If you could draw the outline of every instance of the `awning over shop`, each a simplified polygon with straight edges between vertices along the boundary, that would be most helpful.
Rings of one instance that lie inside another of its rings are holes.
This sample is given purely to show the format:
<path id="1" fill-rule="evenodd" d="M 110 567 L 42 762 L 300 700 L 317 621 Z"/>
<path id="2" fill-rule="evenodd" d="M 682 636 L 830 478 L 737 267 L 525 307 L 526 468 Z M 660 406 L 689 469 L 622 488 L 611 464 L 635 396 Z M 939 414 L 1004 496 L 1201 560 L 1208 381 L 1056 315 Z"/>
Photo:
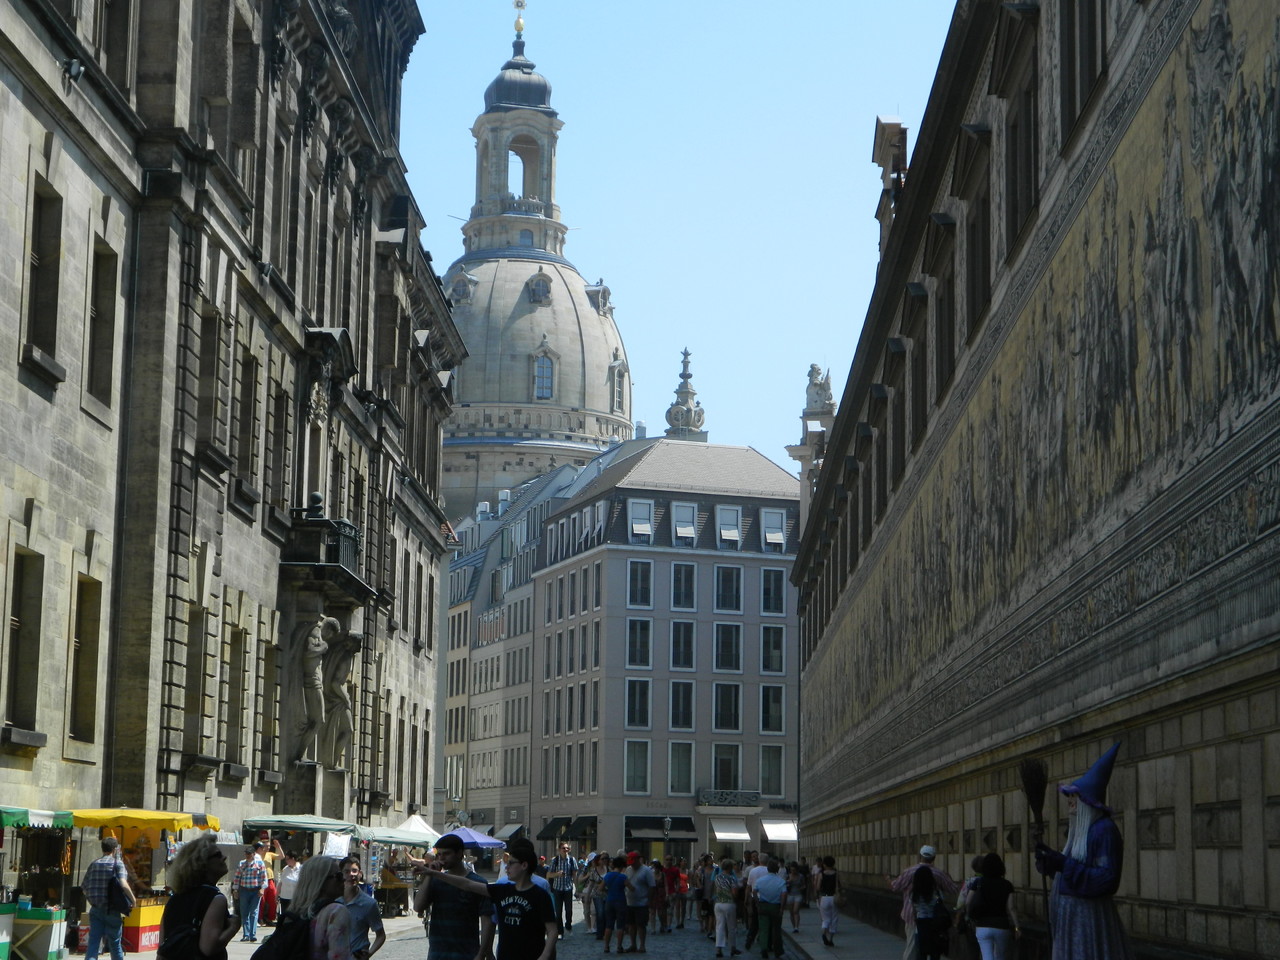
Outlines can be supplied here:
<path id="1" fill-rule="evenodd" d="M 762 818 L 760 822 L 767 840 L 774 843 L 798 843 L 798 832 L 797 821 L 788 819 L 766 819 Z"/>
<path id="2" fill-rule="evenodd" d="M 699 837 L 691 817 L 672 817 L 670 831 L 664 834 L 664 818 L 649 816 L 627 816 L 626 821 L 626 835 L 628 840 L 650 840 L 697 841 Z"/>
<path id="3" fill-rule="evenodd" d="M 524 825 L 519 823 L 508 823 L 495 833 L 495 839 L 507 841 L 517 838 L 515 837 L 524 830 Z"/>
<path id="4" fill-rule="evenodd" d="M 566 817 L 553 817 L 537 834 L 535 839 L 542 840 L 554 840 L 558 839 L 562 830 L 570 824 L 572 818 Z"/>
<path id="5" fill-rule="evenodd" d="M 68 811 L 56 811 L 0 806 L 0 827 L 11 827 L 69 828 L 74 825 L 72 812 Z"/>
<path id="6" fill-rule="evenodd" d="M 285 830 L 334 833 L 352 835 L 359 835 L 361 829 L 356 823 L 300 813 L 299 815 L 267 815 L 246 819 L 243 827 L 252 830 Z"/>
<path id="7" fill-rule="evenodd" d="M 176 830 L 191 828 L 217 830 L 221 827 L 219 818 L 208 814 L 195 814 L 183 812 L 163 811 L 122 807 L 79 810 L 70 811 L 75 827 L 119 827 Z"/>
<path id="8" fill-rule="evenodd" d="M 440 835 L 433 831 L 417 831 L 386 827 L 362 827 L 359 834 L 361 838 L 385 844 L 394 844 L 427 848 L 434 847 Z"/>
<path id="9" fill-rule="evenodd" d="M 575 819 L 565 832 L 564 839 L 571 840 L 576 840 L 589 837 L 595 838 L 597 831 L 597 818 L 593 816 L 582 816 Z"/>
<path id="10" fill-rule="evenodd" d="M 750 842 L 751 837 L 743 818 L 733 817 L 710 817 L 711 828 L 717 840 L 724 842 Z"/>

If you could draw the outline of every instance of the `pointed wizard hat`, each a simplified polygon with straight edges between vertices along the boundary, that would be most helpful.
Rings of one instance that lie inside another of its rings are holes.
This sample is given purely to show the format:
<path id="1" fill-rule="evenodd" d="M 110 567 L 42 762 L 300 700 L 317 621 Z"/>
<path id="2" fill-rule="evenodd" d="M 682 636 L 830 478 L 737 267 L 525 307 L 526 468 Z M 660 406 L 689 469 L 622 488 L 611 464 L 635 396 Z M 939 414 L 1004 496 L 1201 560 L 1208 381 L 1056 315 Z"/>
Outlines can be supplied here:
<path id="1" fill-rule="evenodd" d="M 1092 807 L 1109 812 L 1110 808 L 1106 806 L 1105 797 L 1120 742 L 1116 742 L 1109 750 L 1100 757 L 1086 773 L 1072 783 L 1060 787 L 1060 792 L 1065 795 L 1077 795 L 1081 801 Z"/>

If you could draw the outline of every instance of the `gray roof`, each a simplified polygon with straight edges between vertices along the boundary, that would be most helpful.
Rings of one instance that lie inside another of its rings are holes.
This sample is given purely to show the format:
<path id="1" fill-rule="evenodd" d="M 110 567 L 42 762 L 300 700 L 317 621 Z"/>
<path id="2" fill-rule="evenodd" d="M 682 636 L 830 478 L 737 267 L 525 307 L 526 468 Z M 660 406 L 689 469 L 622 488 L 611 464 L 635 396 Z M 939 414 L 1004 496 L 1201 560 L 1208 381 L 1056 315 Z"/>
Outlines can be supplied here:
<path id="1" fill-rule="evenodd" d="M 587 500 L 595 492 L 616 487 L 632 489 L 677 490 L 684 492 L 723 495 L 799 499 L 800 481 L 754 448 L 697 442 L 647 438 L 622 444 L 619 449 L 612 451 L 612 464 L 582 490 L 580 496 Z M 637 452 L 628 456 L 628 447 L 634 446 Z"/>

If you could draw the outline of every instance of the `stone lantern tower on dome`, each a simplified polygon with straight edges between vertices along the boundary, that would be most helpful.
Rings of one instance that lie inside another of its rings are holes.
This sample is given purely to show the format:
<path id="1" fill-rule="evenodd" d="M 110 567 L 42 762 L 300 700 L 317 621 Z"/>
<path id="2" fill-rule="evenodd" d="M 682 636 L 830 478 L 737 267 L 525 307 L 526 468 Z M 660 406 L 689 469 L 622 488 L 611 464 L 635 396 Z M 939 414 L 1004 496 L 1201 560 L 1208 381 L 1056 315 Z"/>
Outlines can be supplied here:
<path id="1" fill-rule="evenodd" d="M 476 141 L 476 198 L 463 231 L 465 253 L 446 271 L 443 282 L 454 307 L 454 321 L 467 346 L 468 358 L 456 372 L 453 415 L 444 425 L 442 484 L 448 514 L 456 519 L 488 501 L 496 511 L 500 493 L 566 463 L 583 464 L 610 446 L 631 437 L 631 383 L 624 345 L 614 321 L 610 291 L 602 280 L 589 284 L 563 255 L 566 231 L 556 200 L 556 145 L 562 123 L 550 103 L 551 86 L 525 55 L 524 20 L 518 18 L 512 56 L 484 93 L 485 108 L 471 129 Z"/>

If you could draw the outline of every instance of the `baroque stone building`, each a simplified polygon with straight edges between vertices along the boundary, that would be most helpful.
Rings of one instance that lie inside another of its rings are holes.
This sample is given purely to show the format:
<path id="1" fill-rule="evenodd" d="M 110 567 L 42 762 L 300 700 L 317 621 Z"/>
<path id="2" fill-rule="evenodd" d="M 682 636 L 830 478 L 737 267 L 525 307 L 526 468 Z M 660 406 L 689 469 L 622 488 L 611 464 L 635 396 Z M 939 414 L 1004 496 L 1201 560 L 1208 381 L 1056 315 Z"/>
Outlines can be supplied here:
<path id="1" fill-rule="evenodd" d="M 964 2 L 957 5 L 909 173 L 890 121 L 878 128 L 876 158 L 887 171 L 887 228 L 878 280 L 824 457 L 796 569 L 803 635 L 802 797 L 804 852 L 836 854 L 858 911 L 894 924 L 897 905 L 881 879 L 911 863 L 921 842 L 934 843 L 952 876 L 964 875 L 972 855 L 995 849 L 1007 858 L 1027 931 L 1044 921 L 1017 765 L 1028 756 L 1047 761 L 1052 784 L 1074 778 L 1114 740 L 1122 744 L 1109 795 L 1127 844 L 1118 908 L 1142 955 L 1170 948 L 1218 958 L 1280 954 L 1280 745 L 1276 583 L 1280 565 L 1280 337 L 1278 333 L 1280 21 L 1275 4 L 1258 0 Z M 1048 821 L 1059 838 L 1066 808 L 1051 790 Z"/>
<path id="2" fill-rule="evenodd" d="M 484 93 L 485 109 L 471 129 L 476 139 L 476 199 L 463 230 L 465 251 L 445 273 L 445 286 L 470 358 L 454 386 L 457 407 L 445 426 L 444 494 L 451 517 L 468 516 L 481 502 L 493 505 L 499 490 L 508 490 L 566 463 L 580 466 L 612 444 L 631 437 L 631 379 L 624 346 L 613 317 L 612 293 L 602 280 L 589 284 L 563 255 L 567 231 L 556 200 L 556 145 L 562 122 L 550 104 L 551 86 L 524 55 L 523 19 L 517 19 L 513 54 Z"/>
<path id="3" fill-rule="evenodd" d="M 412 0 L 164 0 L 6 0 L 0 7 L 0 173 L 5 208 L 0 343 L 12 373 L 0 379 L 1 605 L 5 611 L 0 787 L 6 803 L 58 808 L 121 805 L 213 812 L 231 824 L 256 813 L 307 812 L 378 822 L 402 818 L 429 795 L 438 567 L 445 548 L 439 481 L 441 424 L 451 408 L 450 373 L 466 354 L 439 281 L 418 239 L 422 224 L 398 149 L 401 77 L 423 24 Z"/>

